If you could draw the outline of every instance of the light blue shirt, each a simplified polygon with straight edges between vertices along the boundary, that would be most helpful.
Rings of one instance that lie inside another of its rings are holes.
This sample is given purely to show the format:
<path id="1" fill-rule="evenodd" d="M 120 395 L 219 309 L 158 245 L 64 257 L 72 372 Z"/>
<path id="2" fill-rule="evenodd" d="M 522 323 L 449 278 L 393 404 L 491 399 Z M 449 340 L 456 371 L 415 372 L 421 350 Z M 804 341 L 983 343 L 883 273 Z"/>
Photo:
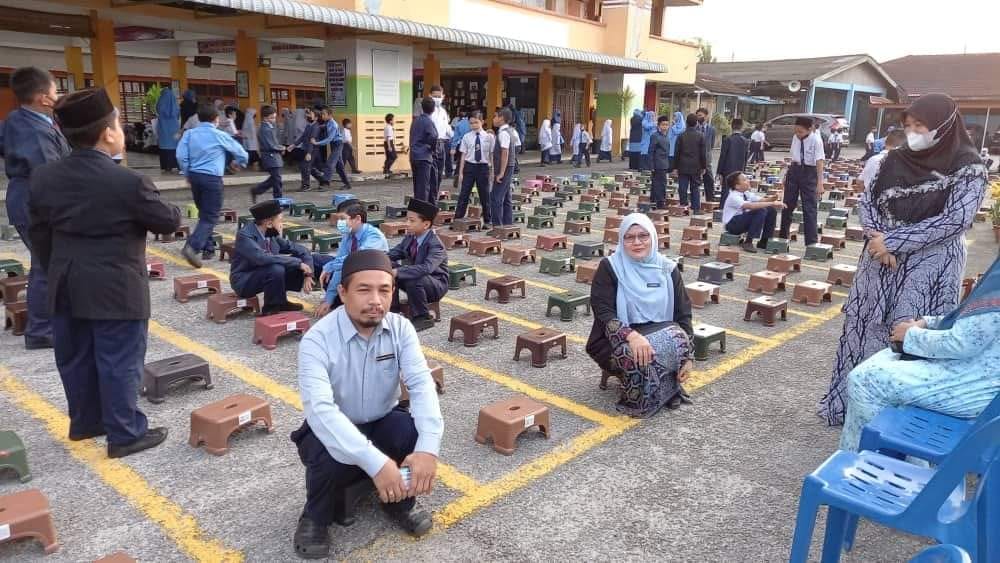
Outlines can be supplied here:
<path id="1" fill-rule="evenodd" d="M 319 132 L 324 134 L 323 138 L 317 139 L 316 146 L 322 146 L 343 141 L 343 137 L 340 131 L 340 127 L 334 119 L 332 119 L 320 125 L 323 127 Z"/>
<path id="2" fill-rule="evenodd" d="M 21 108 L 27 111 L 40 117 L 46 121 L 51 125 L 55 125 L 53 119 L 50 115 L 40 112 L 34 110 L 27 106 L 22 105 Z"/>
<path id="3" fill-rule="evenodd" d="M 389 250 L 388 243 L 382 231 L 365 222 L 358 231 L 351 233 L 347 236 L 342 238 L 336 257 L 324 265 L 324 271 L 331 274 L 325 299 L 326 303 L 333 303 L 337 293 L 337 287 L 341 280 L 341 273 L 344 262 L 351 251 L 351 241 L 354 237 L 358 240 L 358 250 L 375 249 L 385 252 Z"/>
<path id="4" fill-rule="evenodd" d="M 191 172 L 223 177 L 227 152 L 233 156 L 238 165 L 246 168 L 248 161 L 248 155 L 244 147 L 231 136 L 223 131 L 216 128 L 213 123 L 201 123 L 196 127 L 185 131 L 176 148 L 176 156 L 181 173 L 186 175 Z"/>
<path id="5" fill-rule="evenodd" d="M 389 458 L 369 441 L 355 426 L 381 419 L 398 405 L 400 376 L 406 386 L 410 397 L 410 410 L 418 435 L 415 451 L 438 455 L 443 432 L 443 422 L 434 382 L 413 326 L 406 318 L 389 312 L 367 340 L 359 334 L 344 307 L 340 307 L 316 322 L 299 343 L 298 372 L 300 392 L 306 419 L 313 433 L 324 445 L 331 456 L 340 463 L 358 466 L 373 478 Z"/>

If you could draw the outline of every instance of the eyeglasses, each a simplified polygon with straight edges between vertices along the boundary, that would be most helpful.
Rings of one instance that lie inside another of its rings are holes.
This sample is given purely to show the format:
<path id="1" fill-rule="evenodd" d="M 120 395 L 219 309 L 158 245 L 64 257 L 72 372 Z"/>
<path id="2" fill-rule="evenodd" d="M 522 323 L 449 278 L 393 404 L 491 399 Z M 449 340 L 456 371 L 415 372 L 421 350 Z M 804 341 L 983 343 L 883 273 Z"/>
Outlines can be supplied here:
<path id="1" fill-rule="evenodd" d="M 642 233 L 634 235 L 624 235 L 623 240 L 626 244 L 641 243 L 646 243 L 650 241 L 651 237 L 648 233 Z"/>

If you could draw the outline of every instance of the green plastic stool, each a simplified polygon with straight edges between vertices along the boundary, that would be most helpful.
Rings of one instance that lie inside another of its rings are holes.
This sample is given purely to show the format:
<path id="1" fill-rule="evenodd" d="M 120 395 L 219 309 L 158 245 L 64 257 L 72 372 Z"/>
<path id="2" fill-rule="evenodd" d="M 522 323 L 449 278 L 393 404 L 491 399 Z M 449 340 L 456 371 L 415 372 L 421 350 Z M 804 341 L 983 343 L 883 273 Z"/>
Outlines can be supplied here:
<path id="1" fill-rule="evenodd" d="M 336 208 L 329 206 L 316 206 L 310 213 L 310 219 L 313 221 L 322 221 L 327 219 L 336 212 Z"/>
<path id="2" fill-rule="evenodd" d="M 24 275 L 24 266 L 18 260 L 8 259 L 0 259 L 0 277 L 11 277 Z"/>
<path id="3" fill-rule="evenodd" d="M 464 279 L 467 283 L 471 277 L 471 285 L 477 285 L 477 272 L 474 267 L 464 264 L 456 263 L 447 266 L 449 277 L 449 289 L 456 290 L 460 288 L 460 284 Z"/>
<path id="4" fill-rule="evenodd" d="M 566 200 L 557 196 L 547 196 L 542 198 L 542 206 L 547 208 L 549 207 L 554 208 L 563 207 Z"/>
<path id="5" fill-rule="evenodd" d="M 722 232 L 720 239 L 720 246 L 735 246 L 739 245 L 742 241 L 742 236 L 740 235 L 733 234 L 726 232 Z"/>
<path id="6" fill-rule="evenodd" d="M 571 272 L 575 271 L 575 258 L 571 256 L 562 254 L 546 256 L 541 257 L 539 273 L 547 273 L 554 276 L 558 276 L 564 272 Z"/>
<path id="7" fill-rule="evenodd" d="M 597 202 L 578 202 L 578 210 L 591 212 L 592 213 L 601 213 L 600 204 Z"/>
<path id="8" fill-rule="evenodd" d="M 511 203 L 512 209 L 512 211 L 521 211 L 522 209 L 522 204 L 519 202 L 515 201 Z"/>
<path id="9" fill-rule="evenodd" d="M 555 206 L 543 205 L 539 205 L 534 208 L 534 215 L 538 216 L 542 216 L 555 217 L 557 214 L 557 209 Z"/>
<path id="10" fill-rule="evenodd" d="M 304 226 L 288 226 L 283 229 L 283 236 L 290 241 L 297 242 L 303 240 L 310 240 L 314 234 L 314 230 L 312 227 Z"/>
<path id="11" fill-rule="evenodd" d="M 850 216 L 851 210 L 850 208 L 837 207 L 830 210 L 830 217 L 841 217 L 846 219 Z"/>
<path id="12" fill-rule="evenodd" d="M 773 238 L 768 240 L 766 252 L 772 254 L 785 254 L 789 253 L 790 244 L 788 239 L 780 238 Z"/>
<path id="13" fill-rule="evenodd" d="M 577 241 L 573 243 L 572 254 L 573 258 L 579 258 L 590 259 L 596 257 L 603 257 L 605 254 L 605 247 L 603 241 Z"/>
<path id="14" fill-rule="evenodd" d="M 551 316 L 551 311 L 553 307 L 558 307 L 560 311 L 560 321 L 567 322 L 573 321 L 577 307 L 585 306 L 585 313 L 588 317 L 591 313 L 590 295 L 577 292 L 567 292 L 563 293 L 555 293 L 548 296 L 546 312 L 546 317 Z"/>
<path id="15" fill-rule="evenodd" d="M 19 240 L 20 236 L 16 229 L 13 225 L 0 225 L 0 240 L 8 241 Z"/>
<path id="16" fill-rule="evenodd" d="M 8 468 L 13 470 L 17 473 L 21 483 L 26 483 L 32 479 L 27 460 L 27 453 L 22 441 L 14 431 L 0 431 L 0 469 Z"/>
<path id="17" fill-rule="evenodd" d="M 726 348 L 726 331 L 722 328 L 703 324 L 694 328 L 694 355 L 696 360 L 701 361 L 707 360 L 709 356 L 709 347 L 714 342 L 718 342 L 720 346 L 720 352 L 725 354 Z"/>
<path id="18" fill-rule="evenodd" d="M 312 210 L 316 208 L 315 204 L 306 202 L 304 203 L 293 203 L 290 207 L 290 216 L 303 216 L 307 214 L 311 214 Z"/>
<path id="19" fill-rule="evenodd" d="M 792 213 L 792 222 L 797 223 L 802 223 L 804 220 L 804 216 L 802 211 L 798 210 L 797 210 Z"/>
<path id="20" fill-rule="evenodd" d="M 552 228 L 554 224 L 553 218 L 549 216 L 541 216 L 533 215 L 528 217 L 527 218 L 527 227 L 534 229 Z"/>
<path id="21" fill-rule="evenodd" d="M 437 206 L 439 210 L 446 211 L 454 211 L 457 207 L 457 201 L 453 200 L 441 200 L 437 202 Z"/>
<path id="22" fill-rule="evenodd" d="M 829 244 L 819 243 L 814 244 L 806 247 L 805 259 L 824 262 L 828 260 L 833 259 L 834 255 L 833 246 Z"/>
<path id="23" fill-rule="evenodd" d="M 526 215 L 524 211 L 519 210 L 520 206 L 518 206 L 518 210 L 514 210 L 512 213 L 512 219 L 514 223 L 520 223 L 524 224 L 526 221 Z"/>
<path id="24" fill-rule="evenodd" d="M 374 227 L 378 228 L 385 222 L 385 218 L 384 217 L 378 218 L 374 218 L 370 217 L 367 221 L 367 225 L 368 224 Z"/>
<path id="25" fill-rule="evenodd" d="M 380 211 L 382 207 L 381 201 L 376 199 L 364 199 L 360 200 L 360 204 L 368 211 Z"/>
<path id="26" fill-rule="evenodd" d="M 385 209 L 385 216 L 388 218 L 401 218 L 405 217 L 407 212 L 407 208 L 403 207 L 393 206 L 387 205 Z"/>
<path id="27" fill-rule="evenodd" d="M 198 218 L 199 212 L 196 204 L 190 203 L 185 206 L 185 214 L 187 218 Z"/>
<path id="28" fill-rule="evenodd" d="M 333 248 L 338 248 L 342 238 L 340 234 L 317 234 L 312 237 L 312 251 L 317 252 L 328 253 Z"/>
<path id="29" fill-rule="evenodd" d="M 581 210 L 568 210 L 566 214 L 567 220 L 574 221 L 572 220 L 581 221 L 592 221 L 592 213 L 589 211 Z"/>
<path id="30" fill-rule="evenodd" d="M 847 225 L 848 219 L 845 217 L 831 216 L 833 215 L 827 217 L 826 221 L 825 226 L 834 229 L 845 229 Z"/>
<path id="31" fill-rule="evenodd" d="M 245 226 L 254 222 L 254 217 L 251 215 L 242 215 L 238 217 L 238 229 L 242 229 Z"/>
<path id="32" fill-rule="evenodd" d="M 831 211 L 835 206 L 835 202 L 827 200 L 819 201 L 819 205 L 818 207 L 819 211 Z"/>

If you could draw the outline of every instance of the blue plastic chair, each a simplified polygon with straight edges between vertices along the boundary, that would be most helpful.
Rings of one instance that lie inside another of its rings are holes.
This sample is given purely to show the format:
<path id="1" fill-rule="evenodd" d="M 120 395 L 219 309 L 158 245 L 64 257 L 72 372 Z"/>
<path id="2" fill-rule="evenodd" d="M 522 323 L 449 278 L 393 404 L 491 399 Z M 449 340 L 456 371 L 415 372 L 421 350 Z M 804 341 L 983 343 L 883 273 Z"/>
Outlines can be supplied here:
<path id="1" fill-rule="evenodd" d="M 274 200 L 278 203 L 281 208 L 287 210 L 295 201 L 291 198 L 285 197 L 281 197 Z"/>
<path id="2" fill-rule="evenodd" d="M 983 424 L 966 435 L 936 469 L 921 467 L 878 453 L 837 451 L 804 480 L 790 556 L 791 563 L 803 563 L 807 560 L 817 513 L 821 505 L 829 506 L 822 557 L 824 563 L 837 563 L 844 546 L 849 516 L 863 517 L 885 526 L 912 534 L 933 538 L 942 543 L 955 544 L 968 552 L 974 561 L 1000 561 L 1000 552 L 994 539 L 988 544 L 989 530 L 998 535 L 1000 516 L 1000 477 L 990 477 L 1000 469 L 1000 416 Z M 964 487 L 966 474 L 980 472 L 984 454 L 990 461 L 980 479 L 972 500 L 965 500 Z"/>
<path id="3" fill-rule="evenodd" d="M 354 194 L 348 193 L 341 193 L 332 195 L 332 204 L 335 208 L 341 204 L 342 202 L 357 198 Z"/>
<path id="4" fill-rule="evenodd" d="M 910 560 L 909 563 L 972 563 L 972 559 L 967 552 L 959 547 L 950 544 L 946 544 L 926 548 Z"/>

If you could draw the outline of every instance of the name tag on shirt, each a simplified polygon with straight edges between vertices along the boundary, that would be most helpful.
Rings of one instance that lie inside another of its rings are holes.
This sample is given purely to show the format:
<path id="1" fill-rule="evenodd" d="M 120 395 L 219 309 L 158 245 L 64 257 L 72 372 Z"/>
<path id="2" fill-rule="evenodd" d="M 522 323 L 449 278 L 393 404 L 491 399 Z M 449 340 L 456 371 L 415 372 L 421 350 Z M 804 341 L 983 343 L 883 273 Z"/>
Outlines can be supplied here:
<path id="1" fill-rule="evenodd" d="M 380 361 L 390 360 L 395 358 L 395 354 L 393 353 L 390 353 L 382 355 L 376 357 L 376 362 L 382 362 Z"/>
<path id="2" fill-rule="evenodd" d="M 647 286 L 647 288 L 658 288 L 662 285 L 658 282 L 651 282 L 646 284 Z"/>

